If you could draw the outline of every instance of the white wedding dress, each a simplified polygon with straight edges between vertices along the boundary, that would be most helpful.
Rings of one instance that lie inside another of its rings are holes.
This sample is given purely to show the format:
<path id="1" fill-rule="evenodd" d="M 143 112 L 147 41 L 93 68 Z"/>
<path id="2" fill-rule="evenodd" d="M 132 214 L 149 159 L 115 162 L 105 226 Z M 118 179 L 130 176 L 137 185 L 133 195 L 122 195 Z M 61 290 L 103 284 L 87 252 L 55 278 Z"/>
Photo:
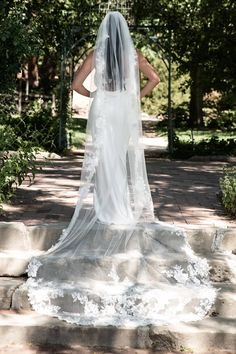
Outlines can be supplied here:
<path id="1" fill-rule="evenodd" d="M 103 114 L 105 129 L 103 129 L 103 136 L 100 156 L 96 170 L 95 178 L 94 207 L 99 220 L 109 224 L 113 223 L 117 224 L 130 223 L 133 219 L 131 207 L 129 202 L 127 173 L 126 166 L 126 157 L 130 136 L 131 127 L 127 126 L 132 122 L 126 118 L 127 106 L 130 104 L 124 92 L 116 92 L 108 91 L 104 101 Z M 93 121 L 93 129 L 92 136 L 95 140 L 97 135 L 96 119 L 99 108 L 95 97 L 90 113 Z M 107 192 L 109 189 L 109 195 Z"/>
<path id="2" fill-rule="evenodd" d="M 190 247 L 183 229 L 159 221 L 154 217 L 152 200 L 146 172 L 141 130 L 138 68 L 137 58 L 126 22 L 118 12 L 109 12 L 103 21 L 99 30 L 94 55 L 95 79 L 97 90 L 91 104 L 87 126 L 87 137 L 78 200 L 72 219 L 56 244 L 44 254 L 32 258 L 28 267 L 28 293 L 33 309 L 40 313 L 54 316 L 71 323 L 90 325 L 113 325 L 130 327 L 149 324 L 165 324 L 202 319 L 209 311 L 216 298 L 216 290 L 212 287 L 208 278 L 209 267 L 206 260 L 197 256 Z"/>

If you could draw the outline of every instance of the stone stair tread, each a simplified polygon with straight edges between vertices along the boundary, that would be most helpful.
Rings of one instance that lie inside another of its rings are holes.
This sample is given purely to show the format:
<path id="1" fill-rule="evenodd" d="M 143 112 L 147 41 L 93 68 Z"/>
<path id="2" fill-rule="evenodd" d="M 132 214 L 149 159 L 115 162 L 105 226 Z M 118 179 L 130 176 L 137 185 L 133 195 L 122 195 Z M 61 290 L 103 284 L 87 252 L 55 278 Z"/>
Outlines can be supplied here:
<path id="1" fill-rule="evenodd" d="M 46 250 L 56 243 L 63 229 L 66 228 L 67 223 L 49 224 L 26 226 L 20 222 L 0 222 L 0 250 L 24 250 L 28 251 L 35 250 Z M 189 225 L 185 229 L 190 244 L 196 252 L 210 251 L 215 241 L 220 244 L 222 249 L 231 251 L 236 250 L 236 228 L 219 228 L 210 226 L 206 227 L 204 225 L 200 228 L 193 227 Z"/>
<path id="2" fill-rule="evenodd" d="M 0 347 L 13 344 L 21 344 L 25 343 L 55 345 L 69 345 L 73 346 L 80 345 L 98 346 L 118 348 L 130 347 L 139 348 L 173 349 L 177 350 L 181 348 L 187 347 L 192 349 L 194 353 L 200 353 L 209 349 L 232 350 L 236 350 L 236 319 L 212 318 L 205 318 L 204 320 L 190 323 L 178 323 L 177 325 L 161 326 L 146 326 L 132 329 L 128 328 L 119 328 L 112 326 L 103 327 L 81 326 L 70 324 L 52 317 L 37 314 L 31 311 L 24 313 L 15 313 L 11 311 L 0 312 L 0 336 L 2 339 Z"/>
<path id="3" fill-rule="evenodd" d="M 19 287 L 19 286 L 24 284 L 24 279 L 19 277 L 19 278 L 0 277 L 0 309 L 8 309 L 11 307 L 12 303 L 12 299 L 14 291 Z"/>
<path id="4" fill-rule="evenodd" d="M 42 253 L 42 251 L 34 250 L 29 251 L 15 250 L 3 250 L 5 251 L 0 251 L 0 276 L 13 276 L 17 277 L 22 276 L 25 272 L 28 265 L 30 259 L 34 256 L 38 255 Z"/>
<path id="5" fill-rule="evenodd" d="M 75 348 L 67 348 L 59 346 L 46 346 L 40 347 L 40 354 L 183 354 L 184 351 L 155 351 L 147 349 L 148 350 L 142 349 L 131 348 L 121 349 L 116 349 L 116 347 L 114 352 L 112 348 L 99 348 L 95 347 L 93 348 L 78 346 Z M 0 349 L 0 354 L 18 354 L 23 352 L 25 354 L 39 354 L 39 348 L 36 346 L 32 347 L 24 346 L 10 346 L 12 347 L 3 348 L 3 350 Z M 235 354 L 235 352 L 230 351 L 226 351 L 207 351 L 207 353 L 199 353 L 202 354 Z M 184 354 L 195 354 L 191 351 L 185 350 Z"/>
<path id="6" fill-rule="evenodd" d="M 30 310 L 30 306 L 25 285 L 26 277 L 18 277 L 24 274 L 30 258 L 39 255 L 56 243 L 62 229 L 66 227 L 66 223 L 56 224 L 35 225 L 28 227 L 21 223 L 0 223 L 0 274 L 11 275 L 15 277 L 8 276 L 0 277 L 0 354 L 3 347 L 15 344 L 23 345 L 27 343 L 44 345 L 67 344 L 74 346 L 106 346 L 114 348 L 122 347 L 143 348 L 151 348 L 164 349 L 181 350 L 181 344 L 183 348 L 193 348 L 192 354 L 211 353 L 217 354 L 224 353 L 236 353 L 236 271 L 236 260 L 235 256 L 236 244 L 236 228 L 221 229 L 216 227 L 197 228 L 187 227 L 186 231 L 189 243 L 200 256 L 207 259 L 213 271 L 211 275 L 212 285 L 220 289 L 216 301 L 208 317 L 201 321 L 190 323 L 159 327 L 151 326 L 141 327 L 137 329 L 130 329 L 111 327 L 96 327 L 76 326 L 54 318 L 38 314 Z M 10 308 L 17 311 L 9 311 Z"/>
<path id="7" fill-rule="evenodd" d="M 22 250 L 14 249 L 11 249 L 7 250 L 1 250 L 0 253 L 0 259 L 4 257 L 5 258 L 17 257 L 18 258 L 26 259 L 29 257 L 36 256 L 41 254 L 45 251 L 37 250 Z"/>
<path id="8" fill-rule="evenodd" d="M 45 250 L 51 247 L 56 242 L 62 231 L 68 223 L 49 224 L 45 224 L 28 226 L 21 222 L 0 222 L 0 250 L 20 250 L 24 251 L 39 250 Z"/>
<path id="9" fill-rule="evenodd" d="M 24 274 L 28 265 L 28 263 L 31 257 L 39 255 L 43 253 L 43 251 L 36 250 L 28 251 L 8 250 L 0 253 L 0 276 L 20 276 Z M 218 268 L 218 272 L 225 273 L 226 278 L 223 278 L 225 282 L 231 274 L 233 277 L 233 272 L 229 270 L 234 267 L 235 263 L 235 255 L 229 253 L 225 254 L 222 251 L 217 253 L 207 253 L 199 255 L 208 260 L 209 264 L 214 266 L 214 268 Z M 92 267 L 93 265 L 87 256 L 85 257 L 80 257 L 73 260 L 74 264 L 76 261 L 82 265 L 83 263 L 84 267 L 89 262 Z M 101 263 L 107 263 L 107 267 L 109 267 L 111 261 L 114 257 L 107 258 L 101 256 Z M 62 268 L 68 260 L 61 259 L 60 263 L 57 259 L 58 268 L 61 264 Z M 176 258 L 173 253 L 173 257 L 170 263 L 174 265 L 174 262 L 179 263 L 179 258 L 180 257 Z M 161 265 L 161 261 L 165 266 L 166 260 L 157 259 L 157 264 Z M 95 258 L 94 261 L 94 267 L 96 267 L 96 263 L 99 258 Z M 120 262 L 122 262 L 122 254 L 120 257 Z M 54 263 L 51 258 L 49 262 Z M 126 258 L 127 262 L 129 259 L 127 256 Z"/>
<path id="10" fill-rule="evenodd" d="M 53 325 L 63 327 L 70 327 L 79 328 L 83 327 L 90 328 L 94 328 L 94 326 L 79 325 L 68 323 L 65 321 L 57 319 L 57 318 L 45 315 L 42 315 L 30 310 L 20 312 L 9 310 L 4 311 L 0 310 L 0 326 L 14 326 L 25 327 L 33 325 L 37 326 L 46 325 L 50 326 Z M 174 324 L 166 326 L 151 326 L 152 330 L 156 331 L 165 330 L 168 328 L 169 331 L 177 332 L 186 331 L 193 333 L 202 332 L 206 330 L 210 329 L 212 333 L 222 330 L 230 330 L 230 333 L 236 333 L 236 319 L 228 319 L 217 317 L 206 317 L 204 320 L 198 321 L 183 323 Z M 96 328 L 103 328 L 114 327 L 116 326 L 99 326 Z M 129 330 L 131 328 L 117 327 L 125 330 Z M 139 328 L 146 328 L 146 326 L 142 326 L 144 327 Z"/>

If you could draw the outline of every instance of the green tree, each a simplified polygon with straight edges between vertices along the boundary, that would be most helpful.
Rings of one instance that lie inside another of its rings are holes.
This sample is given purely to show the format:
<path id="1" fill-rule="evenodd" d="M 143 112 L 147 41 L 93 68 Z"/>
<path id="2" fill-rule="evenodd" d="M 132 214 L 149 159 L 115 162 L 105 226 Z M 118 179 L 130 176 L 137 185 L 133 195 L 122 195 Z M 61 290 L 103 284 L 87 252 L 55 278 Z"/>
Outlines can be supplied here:
<path id="1" fill-rule="evenodd" d="M 189 104 L 190 118 L 190 125 L 195 126 L 203 123 L 203 113 L 202 111 L 204 94 L 216 89 L 225 92 L 230 91 L 234 96 L 235 92 L 236 78 L 235 72 L 236 70 L 236 6 L 234 1 L 230 0 L 203 0 L 199 1 L 191 0 L 173 0 L 170 2 L 166 0 L 154 1 L 141 0 L 136 2 L 136 11 L 135 9 L 136 22 L 140 24 L 148 20 L 152 24 L 158 24 L 160 32 L 165 32 L 171 29 L 173 35 L 172 44 L 172 54 L 174 61 L 178 62 L 180 74 L 190 73 L 190 80 L 186 84 L 190 86 L 190 100 Z M 163 35 L 164 42 L 164 46 L 167 50 L 167 41 Z"/>
<path id="2" fill-rule="evenodd" d="M 32 21 L 28 24 L 26 20 L 27 14 L 26 2 L 17 0 L 11 1 L 3 0 L 0 9 L 0 65 L 2 69 L 0 77 L 0 92 L 6 92 L 15 88 L 16 82 L 16 75 L 20 70 L 22 65 L 30 55 L 34 54 L 39 48 L 39 44 L 36 33 L 35 26 L 32 25 Z"/>

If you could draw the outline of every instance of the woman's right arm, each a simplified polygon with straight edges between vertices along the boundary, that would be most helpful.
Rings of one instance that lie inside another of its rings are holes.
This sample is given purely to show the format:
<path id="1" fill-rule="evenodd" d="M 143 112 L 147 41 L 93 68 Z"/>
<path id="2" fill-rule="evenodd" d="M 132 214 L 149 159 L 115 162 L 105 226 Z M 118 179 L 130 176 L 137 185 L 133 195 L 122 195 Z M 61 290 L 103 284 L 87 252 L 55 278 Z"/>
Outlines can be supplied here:
<path id="1" fill-rule="evenodd" d="M 141 98 L 145 96 L 151 92 L 155 86 L 159 84 L 160 80 L 160 78 L 154 68 L 143 55 L 140 51 L 137 51 L 139 67 L 140 71 L 144 74 L 144 76 L 148 78 L 148 81 L 146 85 L 142 88 L 140 92 L 140 96 Z"/>
<path id="2" fill-rule="evenodd" d="M 89 54 L 86 58 L 82 64 L 77 70 L 74 75 L 74 78 L 72 84 L 72 89 L 79 93 L 80 94 L 87 97 L 90 97 L 90 91 L 89 91 L 85 88 L 83 84 L 85 80 L 92 70 L 93 69 L 92 64 L 93 66 L 93 51 L 89 53 Z"/>

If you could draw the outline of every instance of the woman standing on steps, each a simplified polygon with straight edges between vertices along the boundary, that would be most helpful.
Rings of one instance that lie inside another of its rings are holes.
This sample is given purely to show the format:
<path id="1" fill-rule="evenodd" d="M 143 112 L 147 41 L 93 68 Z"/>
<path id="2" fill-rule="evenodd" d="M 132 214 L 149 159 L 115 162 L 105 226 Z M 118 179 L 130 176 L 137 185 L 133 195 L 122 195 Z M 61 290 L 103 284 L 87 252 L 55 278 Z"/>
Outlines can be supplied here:
<path id="1" fill-rule="evenodd" d="M 34 309 L 41 313 L 52 315 L 72 323 L 96 325 L 138 326 L 148 324 L 167 324 L 182 321 L 199 320 L 205 316 L 213 304 L 216 293 L 209 282 L 207 261 L 196 256 L 187 241 L 184 230 L 172 225 L 160 222 L 154 216 L 152 199 L 148 182 L 142 142 L 142 130 L 140 114 L 140 99 L 150 92 L 159 83 L 159 76 L 139 51 L 135 51 L 126 21 L 119 12 L 109 12 L 101 23 L 98 33 L 95 49 L 91 52 L 75 75 L 73 87 L 77 92 L 92 98 L 87 125 L 87 135 L 78 200 L 72 219 L 57 243 L 41 256 L 32 258 L 28 267 L 29 278 L 27 282 L 30 301 Z M 83 85 L 84 81 L 93 69 L 96 92 L 89 92 Z M 140 92 L 139 69 L 148 77 L 148 82 Z"/>

